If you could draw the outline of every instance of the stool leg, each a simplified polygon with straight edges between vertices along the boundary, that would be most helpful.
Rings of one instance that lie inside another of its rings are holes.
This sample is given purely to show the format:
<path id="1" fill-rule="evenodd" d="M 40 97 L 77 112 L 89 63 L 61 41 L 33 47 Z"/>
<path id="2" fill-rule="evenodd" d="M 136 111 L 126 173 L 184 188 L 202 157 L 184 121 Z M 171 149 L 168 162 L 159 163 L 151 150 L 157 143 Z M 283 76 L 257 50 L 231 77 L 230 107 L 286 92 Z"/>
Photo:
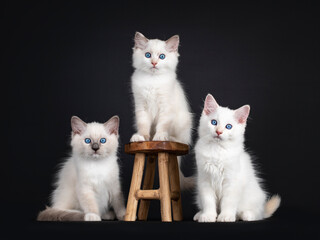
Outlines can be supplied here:
<path id="1" fill-rule="evenodd" d="M 143 190 L 153 189 L 155 170 L 156 156 L 154 155 L 149 155 L 147 158 L 147 160 L 145 174 L 143 182 Z M 150 204 L 150 200 L 147 200 L 141 199 L 140 202 L 138 214 L 138 219 L 141 220 L 146 220 L 147 218 Z"/>
<path id="2" fill-rule="evenodd" d="M 138 201 L 135 196 L 137 190 L 140 190 L 145 160 L 145 154 L 143 153 L 136 153 L 135 156 L 134 165 L 133 167 L 132 178 L 128 197 L 126 213 L 124 221 L 134 221 L 136 220 L 136 216 Z"/>
<path id="3" fill-rule="evenodd" d="M 158 156 L 158 163 L 159 175 L 160 195 L 161 216 L 162 221 L 166 222 L 170 222 L 172 221 L 171 210 L 171 199 L 170 192 L 169 177 L 168 168 L 169 158 L 169 154 L 167 153 L 159 153 Z"/>
<path id="4" fill-rule="evenodd" d="M 178 163 L 177 156 L 173 154 L 170 154 L 169 157 L 169 170 L 170 182 L 171 192 L 177 192 L 179 196 L 179 198 L 174 200 L 172 200 L 172 204 L 173 218 L 175 221 L 182 221 L 183 219 L 182 211 L 181 198 L 180 186 L 179 175 L 179 167 Z"/>

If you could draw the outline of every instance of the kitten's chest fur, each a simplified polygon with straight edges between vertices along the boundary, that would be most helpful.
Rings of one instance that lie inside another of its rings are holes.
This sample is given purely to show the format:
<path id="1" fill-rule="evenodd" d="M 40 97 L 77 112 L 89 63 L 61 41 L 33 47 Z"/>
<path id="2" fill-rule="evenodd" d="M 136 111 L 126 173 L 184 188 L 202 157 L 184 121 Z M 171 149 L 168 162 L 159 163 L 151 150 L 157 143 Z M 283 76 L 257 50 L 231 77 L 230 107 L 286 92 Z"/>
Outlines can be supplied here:
<path id="1" fill-rule="evenodd" d="M 101 190 L 112 187 L 112 182 L 117 179 L 118 168 L 116 160 L 112 159 L 104 159 L 101 161 L 90 161 L 82 159 L 82 161 L 78 161 L 77 167 L 76 168 L 78 181 L 83 184 L 90 186 L 97 190 Z"/>
<path id="2" fill-rule="evenodd" d="M 235 171 L 236 165 L 233 160 L 237 157 L 235 152 L 229 149 L 227 149 L 217 144 L 205 144 L 201 148 L 201 150 L 197 153 L 201 155 L 202 163 L 202 167 L 203 171 L 210 175 L 210 179 L 211 185 L 213 186 L 218 197 L 220 197 L 223 189 L 223 185 L 228 182 L 230 177 L 233 173 Z"/>
<path id="3" fill-rule="evenodd" d="M 218 148 L 218 149 L 212 147 L 208 147 L 207 150 L 202 153 L 203 157 L 204 155 L 206 160 L 205 163 L 205 167 L 206 171 L 210 173 L 218 170 L 221 176 L 222 175 L 224 171 L 225 165 L 224 167 L 225 154 L 223 150 Z"/>
<path id="4" fill-rule="evenodd" d="M 159 95 L 161 91 L 160 90 L 158 86 L 153 86 L 149 84 L 145 86 L 142 86 L 140 89 L 140 95 L 143 100 L 144 104 L 144 109 L 151 113 L 154 118 L 156 116 L 158 111 L 159 111 Z"/>
<path id="5" fill-rule="evenodd" d="M 219 147 L 207 145 L 203 150 L 202 155 L 203 155 L 205 160 L 203 164 L 204 170 L 205 171 L 211 175 L 211 179 L 212 183 L 217 187 L 215 188 L 220 188 L 224 179 L 226 165 L 225 167 L 226 156 L 227 152 L 223 149 Z M 217 190 L 220 191 L 220 189 Z"/>
<path id="6" fill-rule="evenodd" d="M 135 99 L 137 109 L 145 110 L 151 113 L 152 117 L 156 118 L 158 113 L 160 112 L 162 108 L 166 108 L 169 106 L 170 100 L 173 97 L 175 76 L 171 74 L 151 75 L 138 72 L 135 72 L 132 77 L 132 88 Z"/>

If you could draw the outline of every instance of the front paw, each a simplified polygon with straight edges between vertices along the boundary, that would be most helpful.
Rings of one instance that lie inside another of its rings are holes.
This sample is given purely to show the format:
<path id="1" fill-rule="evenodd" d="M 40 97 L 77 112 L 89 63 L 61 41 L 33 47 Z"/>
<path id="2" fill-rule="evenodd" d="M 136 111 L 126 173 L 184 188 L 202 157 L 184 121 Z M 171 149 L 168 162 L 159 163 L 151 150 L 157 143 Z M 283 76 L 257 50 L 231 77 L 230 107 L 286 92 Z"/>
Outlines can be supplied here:
<path id="1" fill-rule="evenodd" d="M 204 213 L 200 211 L 201 212 L 199 212 L 195 215 L 193 219 L 194 221 L 203 222 L 216 222 L 216 220 L 217 214 L 215 213 Z"/>
<path id="2" fill-rule="evenodd" d="M 101 220 L 100 216 L 94 213 L 86 213 L 84 219 L 86 221 L 101 221 Z"/>
<path id="3" fill-rule="evenodd" d="M 232 213 L 228 212 L 221 212 L 218 217 L 217 220 L 219 222 L 235 222 L 236 218 L 236 215 Z"/>
<path id="4" fill-rule="evenodd" d="M 169 136 L 167 132 L 157 132 L 153 138 L 153 141 L 167 141 L 169 140 Z"/>
<path id="5" fill-rule="evenodd" d="M 131 137 L 130 142 L 136 142 L 145 141 L 145 137 L 137 133 L 135 134 Z"/>

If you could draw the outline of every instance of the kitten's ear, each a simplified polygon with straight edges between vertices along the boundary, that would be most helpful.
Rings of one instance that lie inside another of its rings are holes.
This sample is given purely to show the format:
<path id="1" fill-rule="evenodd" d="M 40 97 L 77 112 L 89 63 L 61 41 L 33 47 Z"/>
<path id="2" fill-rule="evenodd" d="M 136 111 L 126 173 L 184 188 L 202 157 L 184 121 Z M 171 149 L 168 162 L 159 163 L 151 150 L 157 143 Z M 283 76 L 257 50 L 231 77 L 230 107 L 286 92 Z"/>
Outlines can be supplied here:
<path id="1" fill-rule="evenodd" d="M 72 130 L 74 134 L 78 134 L 80 135 L 86 130 L 87 124 L 78 117 L 76 116 L 72 116 L 71 120 L 71 124 Z"/>
<path id="2" fill-rule="evenodd" d="M 235 111 L 235 116 L 236 120 L 240 123 L 245 123 L 249 115 L 250 110 L 250 106 L 249 105 L 245 105 L 241 107 L 236 110 Z"/>
<path id="3" fill-rule="evenodd" d="M 168 52 L 174 52 L 178 50 L 179 42 L 179 36 L 177 35 L 175 35 L 173 36 L 167 40 L 166 41 L 166 45 L 165 47 Z"/>
<path id="4" fill-rule="evenodd" d="M 118 115 L 114 116 L 108 120 L 108 121 L 104 123 L 104 126 L 106 130 L 110 135 L 113 134 L 118 135 L 119 125 L 120 120 L 118 116 L 116 116 Z"/>
<path id="5" fill-rule="evenodd" d="M 142 34 L 140 32 L 136 32 L 135 35 L 134 39 L 135 43 L 135 48 L 140 48 L 138 49 L 144 50 L 146 47 L 149 40 Z"/>
<path id="6" fill-rule="evenodd" d="M 210 115 L 209 114 L 214 112 L 219 106 L 218 104 L 214 98 L 211 94 L 208 94 L 206 97 L 203 111 L 206 115 Z"/>

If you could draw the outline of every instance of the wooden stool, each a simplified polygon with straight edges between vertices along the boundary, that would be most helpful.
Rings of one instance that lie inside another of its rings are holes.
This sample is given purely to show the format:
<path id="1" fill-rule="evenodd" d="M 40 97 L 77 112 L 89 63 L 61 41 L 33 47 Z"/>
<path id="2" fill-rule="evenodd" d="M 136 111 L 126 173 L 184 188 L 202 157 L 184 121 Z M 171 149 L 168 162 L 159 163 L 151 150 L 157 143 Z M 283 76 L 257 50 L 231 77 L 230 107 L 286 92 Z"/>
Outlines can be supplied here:
<path id="1" fill-rule="evenodd" d="M 179 170 L 177 156 L 188 154 L 189 149 L 188 145 L 176 142 L 164 141 L 146 141 L 144 142 L 134 142 L 125 145 L 125 152 L 129 154 L 135 154 L 131 184 L 128 197 L 125 221 L 136 221 L 136 215 L 138 202 L 141 198 L 138 215 L 138 220 L 146 220 L 148 215 L 150 200 L 160 200 L 161 214 L 162 221 L 168 222 L 172 222 L 171 207 L 171 203 L 172 201 L 173 217 L 174 221 L 181 221 L 183 217 L 182 216 L 181 195 L 180 191 Z M 159 189 L 153 189 L 155 170 L 156 158 L 158 157 L 159 183 Z M 147 161 L 145 175 L 144 177 L 143 190 L 140 189 L 141 185 L 145 161 L 147 155 Z"/>

